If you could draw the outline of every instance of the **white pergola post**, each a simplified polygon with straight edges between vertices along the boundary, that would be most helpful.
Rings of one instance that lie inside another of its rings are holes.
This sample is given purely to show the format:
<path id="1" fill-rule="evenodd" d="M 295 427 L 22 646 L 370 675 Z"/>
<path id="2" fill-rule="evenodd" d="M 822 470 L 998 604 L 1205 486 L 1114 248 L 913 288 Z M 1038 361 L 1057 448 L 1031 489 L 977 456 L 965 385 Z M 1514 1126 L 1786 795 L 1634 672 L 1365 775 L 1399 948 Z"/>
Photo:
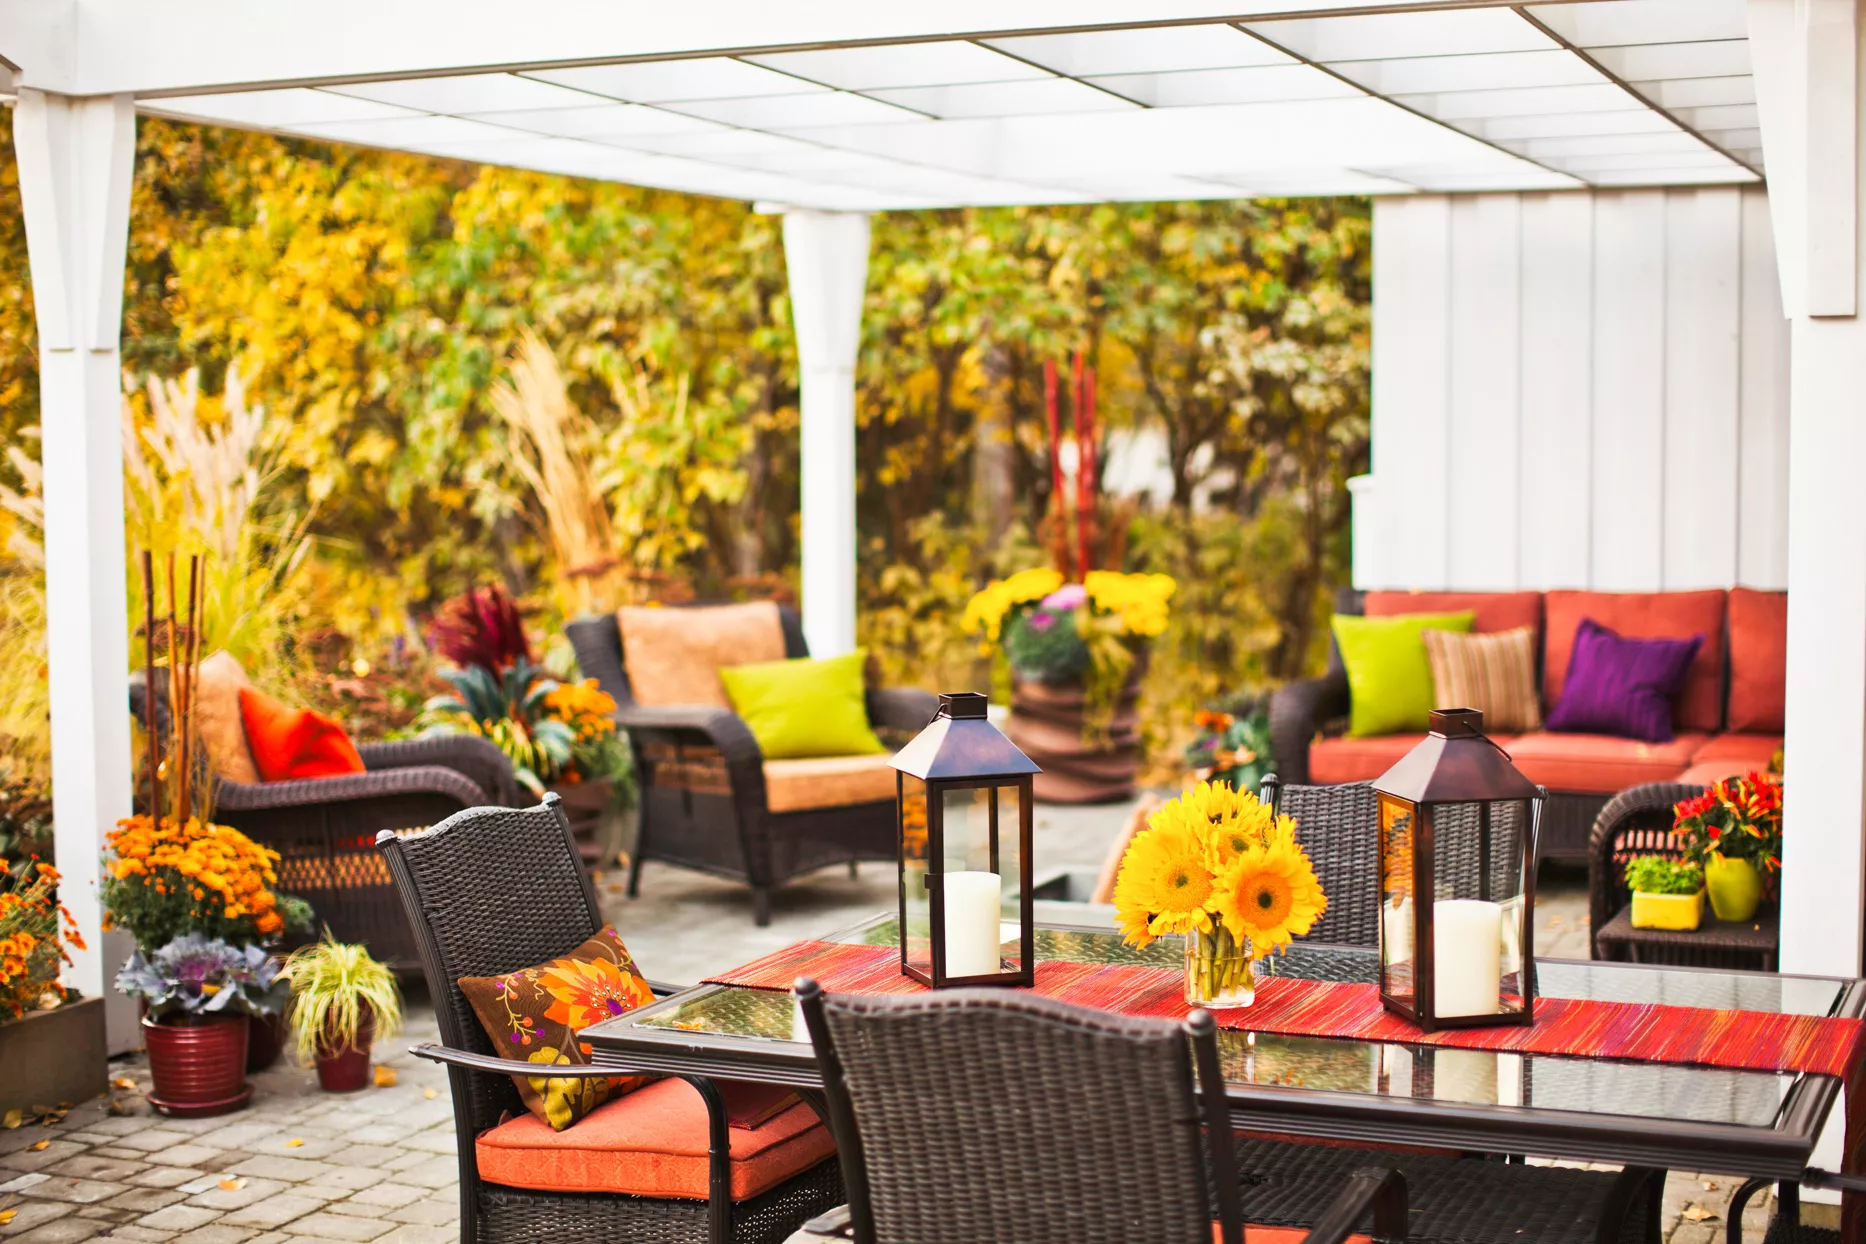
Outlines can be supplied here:
<path id="1" fill-rule="evenodd" d="M 813 657 L 845 654 L 855 648 L 857 579 L 855 373 L 869 250 L 870 222 L 867 214 L 790 210 L 784 214 L 784 245 L 801 377 L 801 563 L 803 628 Z"/>
<path id="2" fill-rule="evenodd" d="M 1862 28 L 1858 0 L 1750 0 L 1750 28 L 1785 311 L 1791 322 L 1789 469 L 1788 615 L 1785 844 L 1781 902 L 1781 969 L 1786 972 L 1857 976 L 1861 969 L 1866 893 L 1866 514 L 1861 510 L 1859 472 L 1866 459 L 1866 322 L 1859 316 L 1862 174 Z"/>
<path id="3" fill-rule="evenodd" d="M 120 331 L 135 145 L 135 112 L 130 95 L 75 98 L 22 88 L 15 108 L 14 129 L 39 341 L 53 787 L 57 861 L 64 880 L 61 893 L 89 947 L 73 953 L 66 981 L 87 994 L 121 1004 L 110 1008 L 111 1049 L 130 1049 L 136 1045 L 134 1009 L 108 985 L 122 946 L 106 946 L 97 882 L 104 834 L 132 810 L 130 729 L 126 698 L 128 653 L 121 431 Z"/>

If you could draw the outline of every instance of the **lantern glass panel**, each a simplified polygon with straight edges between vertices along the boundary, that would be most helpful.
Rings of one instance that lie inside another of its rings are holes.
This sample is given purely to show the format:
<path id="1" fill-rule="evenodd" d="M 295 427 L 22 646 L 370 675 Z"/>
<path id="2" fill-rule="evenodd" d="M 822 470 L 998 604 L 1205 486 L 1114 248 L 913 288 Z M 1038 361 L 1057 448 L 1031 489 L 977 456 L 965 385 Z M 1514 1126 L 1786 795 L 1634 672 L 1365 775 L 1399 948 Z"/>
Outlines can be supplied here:
<path id="1" fill-rule="evenodd" d="M 931 917 L 926 880 L 928 860 L 928 792 L 924 781 L 904 772 L 898 774 L 900 785 L 899 805 L 901 818 L 901 905 L 903 926 L 900 932 L 904 964 L 929 976 L 932 972 L 931 941 Z"/>
<path id="2" fill-rule="evenodd" d="M 1434 1015 L 1441 1018 L 1520 1012 L 1523 1008 L 1523 945 L 1531 945 L 1526 899 L 1531 807 L 1527 799 L 1430 805 L 1434 901 Z"/>
<path id="3" fill-rule="evenodd" d="M 1017 787 L 984 785 L 940 789 L 944 831 L 943 839 L 945 942 L 945 976 L 949 978 L 991 975 L 1018 970 L 1020 949 L 1015 898 L 1019 873 L 1019 808 Z"/>
<path id="4" fill-rule="evenodd" d="M 1382 793 L 1378 798 L 1381 883 L 1380 957 L 1382 993 L 1407 1009 L 1416 1006 L 1413 985 L 1415 912 L 1414 907 L 1415 872 L 1414 868 L 1416 810 L 1412 804 Z"/>

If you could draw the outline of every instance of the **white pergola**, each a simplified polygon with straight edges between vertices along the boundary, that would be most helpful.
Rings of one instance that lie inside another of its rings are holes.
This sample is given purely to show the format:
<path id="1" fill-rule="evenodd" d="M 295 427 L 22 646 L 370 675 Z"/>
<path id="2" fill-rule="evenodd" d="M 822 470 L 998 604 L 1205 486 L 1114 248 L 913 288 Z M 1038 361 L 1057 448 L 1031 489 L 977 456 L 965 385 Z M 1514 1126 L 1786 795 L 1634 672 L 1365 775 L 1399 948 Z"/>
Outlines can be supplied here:
<path id="1" fill-rule="evenodd" d="M 9 0 L 0 6 L 0 54 L 17 100 L 15 127 L 40 337 L 56 815 L 69 904 L 87 931 L 97 929 L 96 860 L 101 832 L 130 809 L 118 352 L 136 112 L 745 199 L 782 212 L 803 379 L 803 580 L 807 630 L 818 653 L 846 650 L 854 640 L 854 371 L 871 212 L 924 207 L 1333 194 L 1395 195 L 1759 183 L 1766 172 L 1784 308 L 1792 324 L 1788 744 L 1793 759 L 1781 958 L 1785 969 L 1856 974 L 1861 967 L 1866 761 L 1866 520 L 1858 475 L 1866 456 L 1866 328 L 1860 319 L 1861 0 L 1076 0 L 951 0 L 938 6 L 823 0 L 801 6 L 734 0 L 646 6 L 602 0 L 331 0 L 312 6 L 234 0 Z M 71 971 L 80 989 L 105 993 L 109 954 L 98 939 Z"/>

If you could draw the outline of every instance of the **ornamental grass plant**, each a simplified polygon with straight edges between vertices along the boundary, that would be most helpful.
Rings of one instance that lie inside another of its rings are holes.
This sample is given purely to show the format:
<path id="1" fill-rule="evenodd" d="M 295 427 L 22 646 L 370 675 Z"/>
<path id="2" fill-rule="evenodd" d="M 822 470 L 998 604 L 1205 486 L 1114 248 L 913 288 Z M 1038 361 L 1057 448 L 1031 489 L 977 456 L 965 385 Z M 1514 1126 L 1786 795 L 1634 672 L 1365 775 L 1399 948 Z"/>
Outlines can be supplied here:
<path id="1" fill-rule="evenodd" d="M 291 998 L 286 1007 L 286 1019 L 293 1032 L 297 1056 L 303 1065 L 349 1050 L 366 1048 L 365 1029 L 371 1041 L 394 1035 L 402 1026 L 402 1000 L 391 969 L 373 958 L 363 945 L 337 942 L 327 931 L 322 940 L 293 952 L 279 975 L 291 987 Z"/>

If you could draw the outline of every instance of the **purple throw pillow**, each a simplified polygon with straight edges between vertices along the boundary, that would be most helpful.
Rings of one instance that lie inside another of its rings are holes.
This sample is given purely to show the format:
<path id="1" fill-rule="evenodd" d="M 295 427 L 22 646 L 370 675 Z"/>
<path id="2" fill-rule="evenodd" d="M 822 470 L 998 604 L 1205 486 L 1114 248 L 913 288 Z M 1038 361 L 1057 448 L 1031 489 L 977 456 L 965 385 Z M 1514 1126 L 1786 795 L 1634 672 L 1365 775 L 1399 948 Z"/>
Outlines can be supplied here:
<path id="1" fill-rule="evenodd" d="M 1577 628 L 1572 655 L 1560 700 L 1547 717 L 1546 728 L 1552 731 L 1602 733 L 1657 743 L 1673 740 L 1673 699 L 1679 694 L 1704 638 L 1701 634 L 1688 639 L 1633 639 L 1623 637 L 1590 619 L 1583 619 Z"/>

